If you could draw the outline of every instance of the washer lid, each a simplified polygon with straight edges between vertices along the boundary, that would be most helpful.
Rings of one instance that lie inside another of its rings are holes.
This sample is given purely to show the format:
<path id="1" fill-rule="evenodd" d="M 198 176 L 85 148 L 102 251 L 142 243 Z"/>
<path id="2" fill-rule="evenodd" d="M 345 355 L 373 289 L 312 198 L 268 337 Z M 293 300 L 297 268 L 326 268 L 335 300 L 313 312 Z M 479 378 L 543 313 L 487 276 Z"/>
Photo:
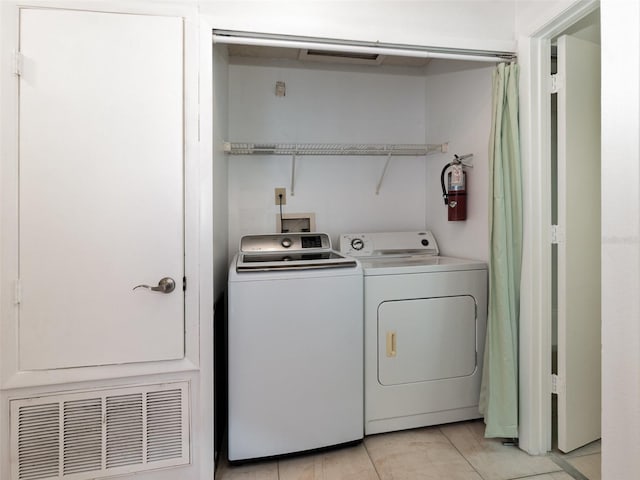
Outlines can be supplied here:
<path id="1" fill-rule="evenodd" d="M 353 267 L 357 266 L 357 261 L 332 250 L 329 235 L 322 233 L 288 233 L 286 234 L 244 235 L 240 241 L 240 251 L 237 257 L 236 270 L 240 272 L 286 270 L 300 270 Z"/>
<path id="2" fill-rule="evenodd" d="M 301 270 L 331 268 L 340 268 L 353 267 L 357 266 L 356 260 L 342 255 L 332 250 L 325 251 L 274 253 L 264 253 L 260 254 L 248 253 L 239 253 L 236 268 L 238 272 L 259 271 L 288 270 Z"/>

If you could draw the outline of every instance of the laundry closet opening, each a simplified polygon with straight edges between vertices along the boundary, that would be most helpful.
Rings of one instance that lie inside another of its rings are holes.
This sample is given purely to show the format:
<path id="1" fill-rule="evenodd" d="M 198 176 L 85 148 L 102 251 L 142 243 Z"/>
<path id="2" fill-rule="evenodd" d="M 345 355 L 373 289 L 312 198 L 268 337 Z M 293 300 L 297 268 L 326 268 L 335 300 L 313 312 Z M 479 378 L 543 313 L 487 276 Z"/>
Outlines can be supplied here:
<path id="1" fill-rule="evenodd" d="M 216 160 L 228 167 L 228 258 L 235 254 L 241 235 L 278 232 L 280 208 L 274 189 L 284 188 L 283 216 L 315 217 L 315 230 L 328 233 L 336 246 L 340 233 L 359 231 L 406 231 L 433 230 L 444 254 L 488 260 L 487 206 L 487 155 L 491 110 L 491 76 L 495 64 L 507 55 L 500 52 L 434 52 L 424 49 L 376 48 L 359 44 L 352 45 L 273 39 L 248 39 L 214 33 L 214 131 Z M 455 155 L 473 153 L 473 169 L 469 169 L 468 219 L 464 222 L 448 222 L 440 186 L 440 171 Z M 299 143 L 321 148 L 348 144 L 369 147 L 389 144 L 394 148 L 417 144 L 432 147 L 428 154 L 406 155 L 317 154 L 297 156 L 294 150 Z M 290 150 L 278 155 L 259 150 L 236 153 L 229 144 L 241 146 L 260 144 L 288 146 Z"/>
<path id="2" fill-rule="evenodd" d="M 214 32 L 213 66 L 214 146 L 214 193 L 220 200 L 214 209 L 228 208 L 215 217 L 219 225 L 213 230 L 229 232 L 226 241 L 226 263 L 236 254 L 241 236 L 248 234 L 269 234 L 279 231 L 279 215 L 315 218 L 315 231 L 327 233 L 337 248 L 340 234 L 349 232 L 432 231 L 443 255 L 489 261 L 488 214 L 488 147 L 491 123 L 492 75 L 496 63 L 513 58 L 504 52 L 430 51 L 421 48 L 315 41 L 288 38 L 283 41 L 267 36 L 256 41 Z M 473 168 L 468 168 L 467 220 L 459 222 L 449 222 L 440 184 L 440 172 L 455 155 L 473 154 Z M 396 155 L 336 154 L 335 148 L 346 144 L 367 150 L 381 145 L 401 148 L 411 145 L 433 146 L 428 153 Z M 225 385 L 217 385 L 218 418 L 224 418 Z M 300 144 L 317 150 L 305 156 L 296 151 Z"/>

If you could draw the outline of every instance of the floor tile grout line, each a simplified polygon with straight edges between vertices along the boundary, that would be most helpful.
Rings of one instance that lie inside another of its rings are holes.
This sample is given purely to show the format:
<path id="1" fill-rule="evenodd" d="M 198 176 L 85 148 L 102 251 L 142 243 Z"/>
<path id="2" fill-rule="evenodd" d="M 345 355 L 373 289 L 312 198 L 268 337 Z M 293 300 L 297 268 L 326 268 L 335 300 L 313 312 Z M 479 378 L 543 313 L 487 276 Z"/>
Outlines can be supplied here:
<path id="1" fill-rule="evenodd" d="M 528 474 L 524 476 L 520 476 L 507 479 L 505 480 L 520 480 L 535 479 L 536 477 L 545 476 L 549 476 L 555 473 L 568 473 L 563 470 L 558 470 L 553 472 L 541 473 L 532 474 L 530 475 Z"/>
<path id="2" fill-rule="evenodd" d="M 443 435 L 456 450 L 465 460 L 471 467 L 483 480 L 487 480 L 473 465 L 470 461 L 464 454 L 461 450 L 459 450 L 452 440 L 448 437 L 446 433 L 439 427 L 439 429 Z M 549 472 L 541 473 L 536 473 L 519 477 L 514 477 L 506 480 L 520 480 L 530 478 L 541 475 L 556 473 L 563 471 L 567 472 L 562 466 L 555 462 L 560 469 Z M 576 479 L 577 480 L 590 480 L 583 476 Z"/>
<path id="3" fill-rule="evenodd" d="M 464 454 L 454 443 L 446 434 L 442 429 L 441 427 L 437 427 L 440 432 L 447 440 L 451 445 L 464 459 L 472 469 L 474 471 L 475 471 L 482 480 L 486 480 L 484 476 L 476 469 L 470 461 Z"/>
<path id="4" fill-rule="evenodd" d="M 590 480 L 566 460 L 563 458 L 559 457 L 552 453 L 550 456 L 551 460 L 564 470 L 568 474 L 576 480 Z"/>
<path id="5" fill-rule="evenodd" d="M 557 455 L 561 458 L 573 459 L 585 457 L 593 455 L 598 455 L 602 453 L 600 452 L 590 452 L 592 453 L 579 454 L 575 454 L 561 455 L 563 456 Z"/>
<path id="6" fill-rule="evenodd" d="M 601 449 L 600 451 L 596 451 L 584 453 L 576 453 L 572 452 L 565 454 L 559 451 L 557 454 L 554 450 L 553 454 L 556 455 L 561 458 L 578 458 L 593 455 L 601 454 Z"/>
<path id="7" fill-rule="evenodd" d="M 362 439 L 362 444 L 369 459 L 379 480 L 382 480 L 382 478 L 375 463 L 372 458 L 370 453 L 366 445 L 365 439 L 366 437 Z"/>

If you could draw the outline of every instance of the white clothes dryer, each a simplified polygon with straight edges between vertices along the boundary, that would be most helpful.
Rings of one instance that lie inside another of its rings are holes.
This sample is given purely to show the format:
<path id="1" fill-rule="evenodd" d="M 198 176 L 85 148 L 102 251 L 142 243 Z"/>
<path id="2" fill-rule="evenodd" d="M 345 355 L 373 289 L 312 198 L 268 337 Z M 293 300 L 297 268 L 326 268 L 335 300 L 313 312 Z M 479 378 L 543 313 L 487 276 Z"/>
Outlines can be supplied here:
<path id="1" fill-rule="evenodd" d="M 487 313 L 487 265 L 480 261 L 440 256 L 436 241 L 431 232 L 343 234 L 340 240 L 340 252 L 361 260 L 364 275 L 365 435 L 465 420 L 481 417 L 478 408 Z"/>

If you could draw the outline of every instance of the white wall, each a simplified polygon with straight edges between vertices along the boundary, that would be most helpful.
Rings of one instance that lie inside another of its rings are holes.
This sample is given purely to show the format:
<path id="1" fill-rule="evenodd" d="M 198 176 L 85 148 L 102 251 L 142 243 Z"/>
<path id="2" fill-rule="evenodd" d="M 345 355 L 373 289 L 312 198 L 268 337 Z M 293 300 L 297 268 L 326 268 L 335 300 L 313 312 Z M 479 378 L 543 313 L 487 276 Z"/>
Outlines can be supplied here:
<path id="1" fill-rule="evenodd" d="M 488 149 L 491 121 L 491 92 L 493 65 L 470 62 L 432 61 L 427 68 L 427 128 L 430 138 L 444 138 L 450 141 L 448 154 L 443 154 L 427 163 L 427 197 L 426 216 L 428 228 L 433 231 L 443 255 L 467 257 L 488 261 L 489 255 L 488 220 Z M 453 154 L 462 155 L 473 152 L 473 168 L 467 168 L 468 195 L 467 200 L 467 220 L 463 222 L 447 222 L 447 209 L 441 197 L 440 175 L 442 168 L 453 158 Z"/>
<path id="2" fill-rule="evenodd" d="M 303 142 L 436 143 L 449 142 L 449 153 L 432 155 L 425 158 L 398 157 L 393 159 L 379 194 L 375 195 L 375 188 L 385 161 L 385 157 L 302 157 L 297 160 L 295 197 L 290 195 L 291 157 L 231 156 L 229 171 L 229 251 L 235 253 L 241 234 L 274 232 L 277 209 L 273 201 L 275 187 L 287 186 L 288 194 L 284 212 L 316 212 L 317 230 L 331 233 L 335 246 L 339 233 L 354 232 L 432 229 L 444 254 L 488 260 L 488 140 L 490 131 L 492 66 L 470 62 L 434 61 L 425 69 L 396 69 L 310 67 L 298 68 L 295 62 L 278 66 L 230 65 L 230 139 L 234 141 L 265 142 Z M 467 222 L 448 222 L 440 186 L 440 172 L 454 154 L 474 153 L 474 168 L 468 170 L 469 193 Z M 286 81 L 287 93 L 283 99 L 273 95 L 276 80 Z"/>
<path id="3" fill-rule="evenodd" d="M 603 374 L 602 395 L 602 438 L 602 479 L 637 478 L 640 468 L 640 403 L 640 296 L 640 179 L 638 133 L 640 129 L 640 5 L 635 1 L 603 0 L 601 4 L 602 70 L 602 334 L 602 370 Z"/>
<path id="4" fill-rule="evenodd" d="M 487 50 L 514 51 L 514 2 L 502 0 L 436 0 L 422 1 L 400 0 L 202 0 L 201 12 L 208 17 L 215 28 L 221 29 L 367 41 Z"/>
<path id="5" fill-rule="evenodd" d="M 235 142 L 372 143 L 424 143 L 426 138 L 425 81 L 422 69 L 412 76 L 406 70 L 365 68 L 334 69 L 330 67 L 296 68 L 295 63 L 291 67 L 275 66 L 230 65 L 229 136 Z M 291 157 L 255 156 L 231 156 L 229 162 L 229 248 L 231 254 L 235 253 L 240 235 L 251 233 L 272 233 L 276 227 L 275 220 L 278 209 L 274 202 L 274 187 L 287 187 L 287 202 L 284 213 L 315 212 L 317 230 L 331 234 L 335 247 L 340 233 L 400 230 L 421 230 L 425 228 L 425 163 L 431 162 L 430 157 L 393 157 L 379 195 L 374 192 L 387 157 L 308 156 L 297 159 L 295 196 L 290 191 Z M 285 81 L 286 97 L 275 97 L 275 81 Z M 433 143 L 446 140 L 429 137 Z"/>

